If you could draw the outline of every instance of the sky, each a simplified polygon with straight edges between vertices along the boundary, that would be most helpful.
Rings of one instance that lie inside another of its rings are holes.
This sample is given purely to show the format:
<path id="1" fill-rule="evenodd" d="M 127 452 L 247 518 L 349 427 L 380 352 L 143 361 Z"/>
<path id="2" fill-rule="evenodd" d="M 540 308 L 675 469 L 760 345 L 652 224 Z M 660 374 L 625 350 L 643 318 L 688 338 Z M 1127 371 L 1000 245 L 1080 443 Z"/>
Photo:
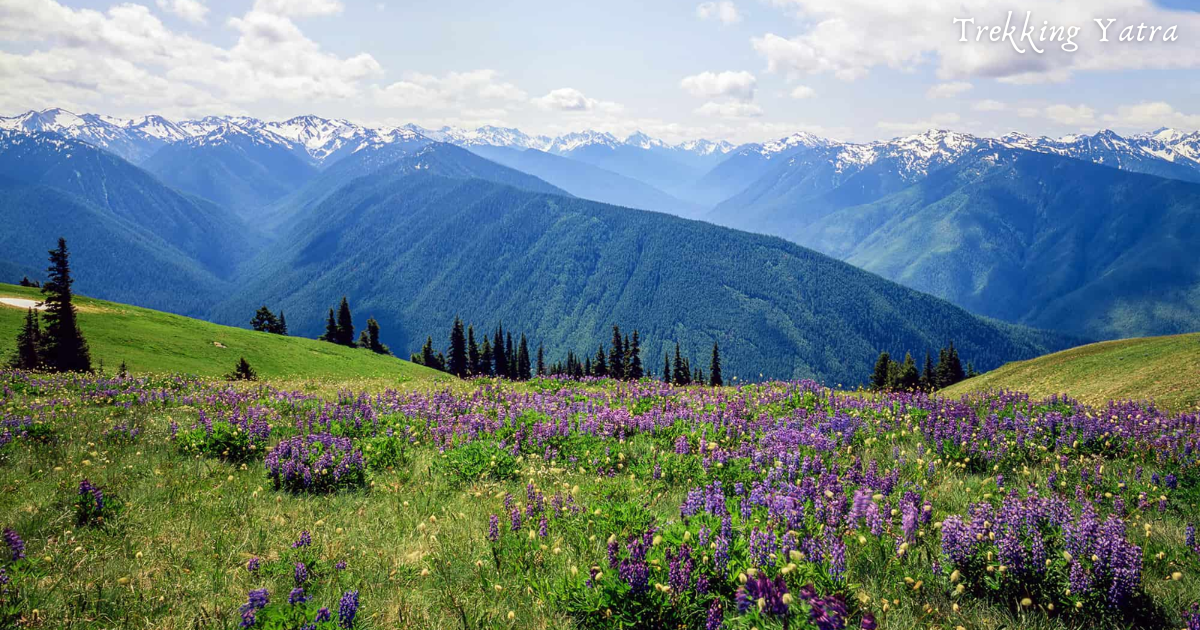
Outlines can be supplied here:
<path id="1" fill-rule="evenodd" d="M 882 139 L 939 128 L 995 137 L 1011 131 L 1056 136 L 1108 128 L 1127 134 L 1166 126 L 1195 131 L 1200 124 L 1200 0 L 489 0 L 0 0 L 0 116 L 51 107 L 123 117 L 158 114 L 174 119 L 227 114 L 276 119 L 311 113 L 370 125 L 475 126 L 493 124 L 551 136 L 590 128 L 625 136 L 638 130 L 671 142 L 705 137 L 738 143 L 779 138 L 800 130 L 854 142 Z M 976 27 L 1002 24 L 1012 10 L 1019 36 L 1028 12 L 1039 54 L 1025 41 L 978 39 Z M 1073 53 L 1035 33 L 1044 25 L 1079 28 Z M 1118 41 L 1121 29 L 1142 24 L 1160 27 L 1155 41 Z M 1105 43 L 1096 19 L 1113 20 Z M 1172 25 L 1174 41 L 1161 41 Z"/>

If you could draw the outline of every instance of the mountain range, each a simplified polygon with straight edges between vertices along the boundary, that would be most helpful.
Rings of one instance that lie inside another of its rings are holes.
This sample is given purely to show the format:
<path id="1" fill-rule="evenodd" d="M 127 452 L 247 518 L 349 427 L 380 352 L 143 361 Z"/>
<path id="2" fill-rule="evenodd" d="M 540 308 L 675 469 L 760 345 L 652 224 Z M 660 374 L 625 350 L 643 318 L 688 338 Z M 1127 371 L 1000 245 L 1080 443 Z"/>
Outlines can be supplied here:
<path id="1" fill-rule="evenodd" d="M 592 130 L 548 138 L 501 127 L 427 129 L 414 125 L 372 128 L 337 119 L 302 116 L 280 122 L 228 116 L 175 121 L 152 116 L 132 120 L 48 110 L 0 119 L 0 130 L 11 154 L 18 138 L 60 139 L 56 150 L 78 156 L 104 154 L 139 172 L 140 190 L 151 182 L 209 214 L 218 212 L 242 237 L 211 248 L 205 261 L 196 257 L 192 244 L 165 240 L 170 260 L 189 262 L 220 286 L 248 286 L 267 263 L 263 257 L 302 238 L 297 226 L 337 214 L 350 186 L 424 172 L 457 181 L 476 181 L 553 197 L 572 207 L 585 201 L 666 213 L 787 239 L 986 316 L 1085 338 L 1106 338 L 1200 330 L 1200 273 L 1184 252 L 1200 249 L 1200 239 L 1191 228 L 1200 217 L 1200 134 L 1165 129 L 1125 137 L 1110 131 L 1052 139 L 1013 133 L 996 139 L 940 130 L 877 142 L 848 143 L 799 132 L 774 141 L 740 146 L 705 140 L 672 145 L 637 132 L 625 139 Z M 75 183 L 93 207 L 107 192 L 102 180 Z M 381 222 L 386 213 L 375 209 L 376 199 L 356 199 L 365 215 Z M 441 195 L 429 201 L 427 212 L 447 212 L 439 200 L 457 197 Z M 657 264 L 701 267 L 702 262 L 674 259 Z M 402 327 L 412 314 L 397 311 L 394 325 Z M 45 187 L 47 182 L 28 178 L 15 183 Z M 0 260 L 23 270 L 28 259 Z M 390 226 L 374 225 L 379 234 L 391 234 Z M 62 181 L 50 187 L 77 193 Z M 31 159 L 17 152 L 11 164 Z M 501 203 L 496 212 L 517 212 Z"/>

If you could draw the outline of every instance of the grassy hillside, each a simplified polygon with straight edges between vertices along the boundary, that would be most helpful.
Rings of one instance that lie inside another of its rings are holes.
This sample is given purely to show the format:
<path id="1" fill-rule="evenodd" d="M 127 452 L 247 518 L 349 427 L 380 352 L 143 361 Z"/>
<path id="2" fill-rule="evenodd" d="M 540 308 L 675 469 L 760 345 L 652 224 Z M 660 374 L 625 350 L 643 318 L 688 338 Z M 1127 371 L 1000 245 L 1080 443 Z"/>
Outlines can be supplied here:
<path id="1" fill-rule="evenodd" d="M 1152 399 L 1165 408 L 1181 411 L 1197 409 L 1200 405 L 1200 333 L 1181 335 L 1121 340 L 1091 344 L 1026 361 L 1014 362 L 949 388 L 943 393 L 955 396 L 970 392 L 1002 388 L 1021 390 L 1036 396 L 1066 393 L 1088 404 L 1098 405 L 1109 399 Z"/>
<path id="2" fill-rule="evenodd" d="M 224 326 L 171 314 L 105 301 L 79 297 L 77 303 L 81 327 L 90 345 L 94 364 L 103 359 L 106 369 L 114 370 L 124 360 L 132 372 L 179 372 L 205 376 L 219 376 L 229 372 L 238 359 L 244 356 L 263 377 L 394 377 L 404 379 L 436 376 L 436 372 L 401 360 L 305 338 L 281 336 Z M 6 362 L 13 352 L 16 333 L 24 318 L 25 310 L 0 303 L 0 361 Z M 39 290 L 0 283 L 0 298 L 41 299 Z"/>

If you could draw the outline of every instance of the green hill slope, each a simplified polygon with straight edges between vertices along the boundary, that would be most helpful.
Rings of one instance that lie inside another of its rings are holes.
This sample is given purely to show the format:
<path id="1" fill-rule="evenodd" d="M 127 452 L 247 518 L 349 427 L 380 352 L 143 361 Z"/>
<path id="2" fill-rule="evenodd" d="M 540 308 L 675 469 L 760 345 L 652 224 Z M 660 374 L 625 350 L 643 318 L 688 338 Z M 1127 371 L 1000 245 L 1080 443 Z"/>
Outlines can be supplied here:
<path id="1" fill-rule="evenodd" d="M 1200 333 L 1132 339 L 1091 344 L 1029 360 L 1010 363 L 997 369 L 944 390 L 944 395 L 957 396 L 970 392 L 996 389 L 1016 389 L 1038 396 L 1066 393 L 1088 404 L 1099 405 L 1110 399 L 1151 399 L 1165 408 L 1181 411 L 1200 409 Z"/>
<path id="2" fill-rule="evenodd" d="M 176 372 L 207 376 L 219 376 L 229 372 L 240 357 L 245 357 L 262 377 L 394 377 L 398 379 L 432 377 L 439 373 L 406 361 L 306 338 L 281 336 L 214 324 L 177 315 L 106 301 L 77 297 L 80 325 L 89 343 L 94 364 L 104 361 L 106 369 L 115 370 L 123 360 L 132 372 Z M 0 302 L 0 362 L 6 362 L 13 352 L 15 336 L 27 311 Z M 41 299 L 40 290 L 0 283 L 0 298 Z"/>

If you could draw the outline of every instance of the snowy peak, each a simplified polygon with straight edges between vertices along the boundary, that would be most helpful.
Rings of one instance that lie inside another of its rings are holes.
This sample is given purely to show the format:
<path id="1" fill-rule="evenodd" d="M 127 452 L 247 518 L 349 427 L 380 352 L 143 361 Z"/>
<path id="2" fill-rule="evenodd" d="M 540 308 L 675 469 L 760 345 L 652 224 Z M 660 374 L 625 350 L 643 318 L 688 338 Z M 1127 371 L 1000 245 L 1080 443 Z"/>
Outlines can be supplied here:
<path id="1" fill-rule="evenodd" d="M 568 153 L 592 146 L 601 146 L 611 148 L 617 148 L 621 143 L 612 133 L 587 130 L 587 131 L 571 133 L 555 138 L 547 149 L 551 152 L 558 153 Z"/>
<path id="2" fill-rule="evenodd" d="M 759 145 L 759 152 L 763 155 L 769 157 L 802 149 L 820 148 L 831 145 L 828 140 L 807 132 L 798 132 L 789 136 Z"/>

